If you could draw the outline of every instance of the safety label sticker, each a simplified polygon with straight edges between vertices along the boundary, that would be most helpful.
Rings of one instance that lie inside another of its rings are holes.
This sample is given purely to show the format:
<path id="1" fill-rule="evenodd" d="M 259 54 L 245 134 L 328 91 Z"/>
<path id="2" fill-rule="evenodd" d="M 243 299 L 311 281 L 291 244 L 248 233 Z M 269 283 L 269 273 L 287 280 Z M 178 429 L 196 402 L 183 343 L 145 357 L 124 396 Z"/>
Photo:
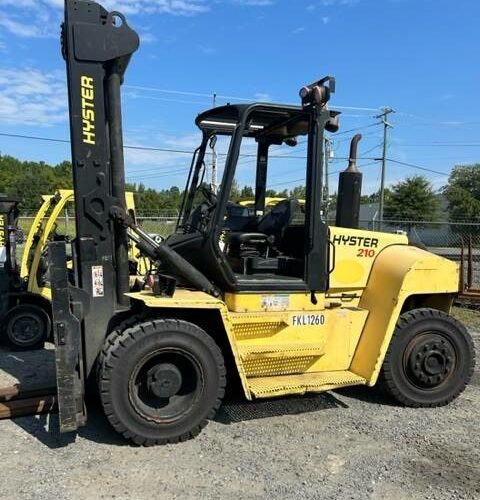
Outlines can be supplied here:
<path id="1" fill-rule="evenodd" d="M 104 279 L 103 266 L 92 266 L 92 293 L 93 297 L 104 297 Z"/>
<path id="2" fill-rule="evenodd" d="M 289 295 L 283 294 L 278 294 L 274 295 L 266 295 L 262 296 L 261 301 L 261 305 L 262 309 L 269 310 L 284 310 L 289 307 L 290 301 Z"/>

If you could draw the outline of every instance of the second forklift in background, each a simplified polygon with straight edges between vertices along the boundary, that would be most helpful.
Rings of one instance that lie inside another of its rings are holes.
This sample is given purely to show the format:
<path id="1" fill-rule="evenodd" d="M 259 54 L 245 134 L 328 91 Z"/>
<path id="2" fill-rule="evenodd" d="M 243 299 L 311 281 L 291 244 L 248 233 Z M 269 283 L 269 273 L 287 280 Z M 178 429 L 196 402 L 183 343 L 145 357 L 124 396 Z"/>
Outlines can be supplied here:
<path id="1" fill-rule="evenodd" d="M 58 191 L 53 195 L 44 195 L 42 204 L 34 217 L 24 244 L 20 266 L 17 262 L 17 248 L 20 210 L 18 200 L 6 197 L 0 198 L 0 231 L 5 244 L 0 246 L 3 250 L 0 259 L 4 259 L 4 264 L 0 271 L 0 286 L 2 290 L 2 304 L 0 309 L 1 339 L 11 348 L 19 350 L 31 350 L 43 348 L 46 341 L 51 339 L 51 291 L 46 260 L 49 241 L 69 241 L 75 236 L 65 215 L 74 201 L 74 190 L 63 189 Z M 138 278 L 145 276 L 152 268 L 150 260 L 140 255 L 135 243 L 130 241 L 128 248 L 130 278 L 133 282 Z M 126 192 L 126 209 L 134 221 L 136 214 L 133 192 Z M 62 216 L 66 218 L 64 226 L 60 227 Z"/>

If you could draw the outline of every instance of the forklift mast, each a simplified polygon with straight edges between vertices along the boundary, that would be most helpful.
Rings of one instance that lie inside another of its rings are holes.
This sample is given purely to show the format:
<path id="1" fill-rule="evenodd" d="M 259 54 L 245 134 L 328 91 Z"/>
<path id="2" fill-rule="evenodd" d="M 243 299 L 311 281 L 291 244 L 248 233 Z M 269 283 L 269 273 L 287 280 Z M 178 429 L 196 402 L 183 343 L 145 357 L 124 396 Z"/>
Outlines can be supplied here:
<path id="1" fill-rule="evenodd" d="M 70 126 L 77 236 L 73 245 L 75 284 L 68 283 L 65 242 L 55 242 L 50 245 L 50 268 L 52 287 L 53 326 L 56 345 L 57 378 L 62 430 L 73 430 L 85 420 L 82 415 L 84 378 L 89 376 L 112 318 L 129 307 L 129 301 L 125 294 L 129 289 L 128 242 L 126 226 L 116 216 L 125 212 L 125 185 L 120 88 L 131 56 L 139 47 L 139 36 L 127 24 L 125 17 L 121 13 L 109 12 L 93 1 L 65 0 L 65 20 L 61 30 L 62 53 L 66 62 L 70 117 Z"/>

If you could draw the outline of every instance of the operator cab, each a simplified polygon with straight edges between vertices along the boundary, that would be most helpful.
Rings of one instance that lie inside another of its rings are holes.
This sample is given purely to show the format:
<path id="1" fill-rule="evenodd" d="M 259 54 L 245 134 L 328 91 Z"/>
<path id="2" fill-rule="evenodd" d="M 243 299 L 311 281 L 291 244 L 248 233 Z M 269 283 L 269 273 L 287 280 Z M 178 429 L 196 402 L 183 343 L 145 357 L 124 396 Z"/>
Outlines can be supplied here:
<path id="1" fill-rule="evenodd" d="M 323 190 L 323 130 L 328 119 L 337 114 L 320 108 L 317 116 L 303 106 L 259 104 L 229 105 L 212 109 L 198 116 L 196 122 L 204 137 L 193 158 L 176 233 L 167 240 L 168 244 L 222 289 L 233 291 L 292 290 L 320 290 L 318 286 L 309 286 L 309 273 L 313 271 L 326 278 L 326 265 L 328 249 L 326 225 L 322 218 Z M 218 190 L 207 181 L 207 172 L 213 153 L 212 146 L 219 149 L 219 172 L 222 176 Z M 321 255 L 312 266 L 314 250 Z M 265 203 L 277 195 L 276 203 Z M 254 199 L 248 204 L 244 203 L 247 198 Z M 312 237 L 317 242 L 313 250 Z M 324 122 L 317 122 L 320 116 Z"/>

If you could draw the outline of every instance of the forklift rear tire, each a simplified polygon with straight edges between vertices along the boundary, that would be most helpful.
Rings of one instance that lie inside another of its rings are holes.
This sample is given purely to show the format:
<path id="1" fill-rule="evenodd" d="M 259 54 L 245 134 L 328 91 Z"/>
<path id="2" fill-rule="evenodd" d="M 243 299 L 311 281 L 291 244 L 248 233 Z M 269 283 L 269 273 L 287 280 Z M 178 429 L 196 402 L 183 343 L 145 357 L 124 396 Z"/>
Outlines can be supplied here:
<path id="1" fill-rule="evenodd" d="M 99 377 L 100 396 L 105 413 L 112 426 L 126 438 L 138 445 L 148 446 L 180 442 L 196 436 L 215 414 L 220 405 L 225 392 L 226 376 L 224 361 L 220 348 L 206 332 L 194 324 L 185 321 L 169 319 L 158 319 L 140 323 L 125 330 L 115 338 L 109 337 L 100 358 Z"/>
<path id="2" fill-rule="evenodd" d="M 475 353 L 472 339 L 465 327 L 455 319 L 442 311 L 425 308 L 405 312 L 400 316 L 382 367 L 381 381 L 385 389 L 398 401 L 406 406 L 415 407 L 436 407 L 448 404 L 462 393 L 472 376 L 475 364 Z"/>
<path id="3" fill-rule="evenodd" d="M 35 350 L 43 348 L 51 330 L 51 321 L 49 315 L 44 309 L 32 304 L 19 304 L 10 310 L 7 314 L 4 323 L 4 338 L 7 344 L 12 348 L 18 350 Z"/>

